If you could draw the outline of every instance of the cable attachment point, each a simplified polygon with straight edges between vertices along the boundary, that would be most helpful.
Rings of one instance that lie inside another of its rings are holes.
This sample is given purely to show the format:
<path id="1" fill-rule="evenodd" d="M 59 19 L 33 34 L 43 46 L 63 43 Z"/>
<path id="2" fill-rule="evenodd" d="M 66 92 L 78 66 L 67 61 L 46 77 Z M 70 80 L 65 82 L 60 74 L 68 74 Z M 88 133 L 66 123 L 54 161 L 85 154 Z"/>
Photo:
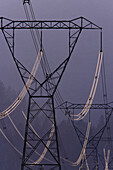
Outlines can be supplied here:
<path id="1" fill-rule="evenodd" d="M 43 51 L 42 48 L 42 31 L 41 29 L 41 33 L 40 44 L 40 51 L 42 52 Z"/>
<path id="2" fill-rule="evenodd" d="M 102 47 L 102 30 L 100 33 L 100 52 L 103 52 Z"/>

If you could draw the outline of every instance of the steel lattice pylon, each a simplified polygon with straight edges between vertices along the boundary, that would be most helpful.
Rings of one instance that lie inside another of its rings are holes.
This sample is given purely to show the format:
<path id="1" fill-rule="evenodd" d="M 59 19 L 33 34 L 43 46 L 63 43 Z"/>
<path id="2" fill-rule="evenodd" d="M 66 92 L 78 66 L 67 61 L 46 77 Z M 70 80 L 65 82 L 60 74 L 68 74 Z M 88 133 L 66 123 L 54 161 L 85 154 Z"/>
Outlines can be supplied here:
<path id="1" fill-rule="evenodd" d="M 90 110 L 103 110 L 104 113 L 105 111 L 106 116 L 106 120 L 104 125 L 103 123 L 103 127 L 100 128 L 97 133 L 96 133 L 89 137 L 86 149 L 86 158 L 89 163 L 89 169 L 94 170 L 96 169 L 97 170 L 101 168 L 103 168 L 104 170 L 105 162 L 104 157 L 102 153 L 100 154 L 98 147 L 99 147 L 100 143 L 104 142 L 108 144 L 109 146 L 109 143 L 112 143 L 113 139 L 108 132 L 109 132 L 107 128 L 108 127 L 110 128 L 109 122 L 113 112 L 113 107 L 109 104 L 105 103 L 107 104 L 92 104 Z M 67 102 L 65 102 L 55 108 L 58 109 L 65 110 L 69 117 L 74 117 L 70 115 L 70 112 L 73 113 L 77 110 L 82 110 L 84 108 L 85 104 L 75 104 L 65 101 Z M 83 145 L 85 136 L 84 132 L 82 132 L 76 124 L 75 121 L 71 120 L 72 124 L 73 127 L 76 133 L 78 138 L 81 145 L 82 147 Z M 109 169 L 112 169 L 112 152 L 111 155 L 109 166 Z M 85 163 L 85 158 L 84 160 L 82 169 L 87 169 Z M 101 163 L 103 167 L 100 167 L 99 164 L 99 159 L 101 156 Z M 106 132 L 108 133 L 106 134 L 108 135 L 104 136 Z M 112 149 L 111 145 L 110 148 L 111 149 Z M 106 147 L 108 147 L 107 144 Z"/>
<path id="2" fill-rule="evenodd" d="M 28 91 L 29 98 L 27 118 L 25 130 L 25 136 L 23 152 L 22 164 L 21 169 L 35 169 L 39 168 L 48 169 L 61 169 L 60 157 L 58 137 L 57 130 L 57 126 L 55 110 L 55 94 L 64 72 L 66 68 L 75 47 L 80 35 L 83 30 L 98 30 L 102 31 L 102 28 L 83 17 L 81 17 L 71 20 L 62 20 L 28 21 L 15 21 L 5 18 L 1 17 L 1 25 L 0 29 L 1 29 L 6 41 L 13 58 L 18 70 L 22 80 L 25 86 L 28 77 L 29 79 L 30 72 L 26 69 L 24 65 L 17 60 L 14 51 L 15 43 L 15 30 L 19 30 L 36 29 L 43 31 L 43 29 L 52 30 L 50 29 L 57 30 L 68 30 L 69 44 L 69 53 L 64 61 L 55 69 L 51 73 L 47 74 L 45 79 L 42 83 L 34 77 L 34 79 L 32 84 Z M 34 123 L 37 130 L 36 122 L 35 122 L 38 118 L 40 114 L 44 114 L 48 121 L 48 126 L 46 131 L 42 132 L 41 136 L 37 136 L 34 132 L 30 125 Z M 51 160 L 51 164 L 47 159 L 43 159 L 40 163 L 33 162 L 36 158 L 36 153 L 38 149 L 41 153 L 44 149 L 45 147 L 47 151 L 47 158 Z M 54 124 L 54 133 L 51 139 L 50 134 L 52 130 Z M 49 147 L 47 147 L 46 143 L 51 140 L 51 143 Z M 30 147 L 27 144 L 29 143 Z"/>

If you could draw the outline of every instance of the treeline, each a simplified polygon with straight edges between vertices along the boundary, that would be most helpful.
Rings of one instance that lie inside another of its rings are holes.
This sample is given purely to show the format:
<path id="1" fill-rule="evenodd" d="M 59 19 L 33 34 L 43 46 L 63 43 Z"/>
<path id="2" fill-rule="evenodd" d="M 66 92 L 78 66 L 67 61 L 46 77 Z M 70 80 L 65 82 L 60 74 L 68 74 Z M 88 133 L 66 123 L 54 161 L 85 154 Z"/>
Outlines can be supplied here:
<path id="1" fill-rule="evenodd" d="M 2 119 L 0 119 L 0 127 L 2 130 L 5 136 L 0 132 L 0 170 L 20 170 L 21 160 L 21 155 L 18 154 L 11 145 L 11 144 L 15 147 L 22 153 L 23 143 L 23 141 L 17 133 L 13 125 L 7 116 L 6 118 Z M 1 80 L 0 83 L 0 112 L 4 110 L 12 104 L 19 94 L 20 93 L 14 90 L 10 87 L 5 86 L 3 82 Z M 23 116 L 22 115 L 22 110 L 26 113 L 27 103 L 26 97 L 22 102 L 16 109 L 15 111 L 10 114 L 10 116 L 14 123 L 18 128 L 18 129 L 23 136 L 24 136 L 25 122 L 25 120 Z M 7 139 L 5 137 L 6 135 Z M 9 141 L 6 140 L 8 139 Z"/>

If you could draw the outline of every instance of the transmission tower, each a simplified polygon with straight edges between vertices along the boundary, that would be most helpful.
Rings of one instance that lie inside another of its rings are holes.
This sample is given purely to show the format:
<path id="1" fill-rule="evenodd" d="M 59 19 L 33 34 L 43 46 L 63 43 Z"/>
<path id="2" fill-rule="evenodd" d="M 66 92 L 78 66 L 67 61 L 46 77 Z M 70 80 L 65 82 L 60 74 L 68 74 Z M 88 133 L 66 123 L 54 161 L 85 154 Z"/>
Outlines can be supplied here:
<path id="1" fill-rule="evenodd" d="M 71 20 L 54 20 L 36 21 L 38 20 L 32 21 L 16 21 L 1 17 L 1 25 L 0 29 L 1 29 L 6 41 L 13 58 L 18 70 L 24 85 L 29 78 L 30 73 L 20 61 L 16 57 L 14 52 L 15 44 L 15 30 L 36 29 L 41 30 L 42 33 L 44 29 L 51 30 L 51 29 L 56 30 L 68 30 L 68 34 L 69 42 L 68 44 L 69 48 L 69 53 L 64 61 L 56 68 L 49 74 L 48 74 L 43 82 L 41 82 L 35 78 L 34 79 L 32 84 L 28 91 L 29 99 L 27 117 L 26 125 L 25 130 L 25 136 L 23 152 L 22 164 L 21 169 L 37 169 L 37 167 L 40 169 L 61 169 L 60 157 L 58 137 L 57 128 L 56 116 L 55 111 L 55 99 L 54 97 L 60 81 L 61 81 L 64 72 L 70 59 L 74 49 L 77 43 L 82 30 L 98 30 L 102 31 L 102 28 L 101 28 L 85 18 L 81 17 Z M 41 136 L 37 136 L 34 132 L 35 131 L 31 128 L 31 124 L 34 125 L 36 130 L 37 128 L 36 120 L 37 122 L 40 115 L 45 115 L 48 121 L 48 125 L 47 129 L 42 132 Z M 40 151 L 41 154 L 45 148 L 48 150 L 46 157 L 49 159 L 42 159 L 41 162 L 37 157 L 35 152 Z M 51 139 L 50 133 L 54 130 L 54 133 Z M 51 141 L 49 148 L 47 145 L 47 141 Z M 28 142 L 31 147 L 26 146 Z M 41 44 L 42 42 L 42 36 L 41 38 Z M 44 50 L 41 47 L 40 50 Z M 52 160 L 50 163 L 48 160 Z"/>
<path id="2" fill-rule="evenodd" d="M 109 104 L 92 104 L 90 110 L 99 110 L 103 111 L 103 114 L 107 109 L 107 117 L 104 125 L 94 134 L 89 137 L 86 149 L 86 159 L 84 159 L 83 165 L 82 169 L 87 169 L 85 164 L 85 160 L 87 160 L 88 161 L 89 169 L 93 170 L 98 169 L 104 168 L 105 166 L 105 162 L 103 153 L 100 153 L 99 149 L 100 142 L 102 145 L 102 142 L 106 143 L 107 148 L 108 150 L 109 143 L 112 143 L 113 139 L 107 131 L 107 136 L 105 135 L 107 128 L 109 124 L 109 121 L 112 115 L 113 111 L 113 107 Z M 66 110 L 66 114 L 69 114 L 70 117 L 73 117 L 70 115 L 70 111 L 72 113 L 76 112 L 76 110 L 82 110 L 84 108 L 85 104 L 75 104 L 66 101 L 56 108 L 57 109 Z M 81 145 L 82 147 L 84 142 L 85 136 L 84 132 L 80 130 L 80 128 L 76 125 L 75 121 L 71 120 L 73 126 L 78 138 Z M 111 151 L 111 156 L 109 165 L 109 169 L 112 169 L 112 153 Z M 99 165 L 100 163 L 99 159 L 101 159 L 101 165 Z M 109 149 L 112 149 L 110 146 Z"/>

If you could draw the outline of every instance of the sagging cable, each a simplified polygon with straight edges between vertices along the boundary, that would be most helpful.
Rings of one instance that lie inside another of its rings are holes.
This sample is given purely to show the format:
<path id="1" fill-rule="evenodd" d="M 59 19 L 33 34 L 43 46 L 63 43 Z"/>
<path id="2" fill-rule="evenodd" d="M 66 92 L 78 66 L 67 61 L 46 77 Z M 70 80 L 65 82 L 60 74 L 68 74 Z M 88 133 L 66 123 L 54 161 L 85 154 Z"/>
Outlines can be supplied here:
<path id="1" fill-rule="evenodd" d="M 104 153 L 105 165 L 105 170 L 109 170 L 108 165 L 110 154 L 110 149 L 108 149 L 107 155 L 106 157 L 106 152 L 104 147 L 103 151 Z"/>
<path id="2" fill-rule="evenodd" d="M 53 123 L 50 133 L 49 138 L 43 151 L 41 155 L 40 153 L 40 157 L 34 162 L 31 164 L 38 164 L 44 159 L 52 163 L 56 163 L 54 162 L 49 159 L 45 158 L 45 156 L 51 143 L 52 138 L 54 134 L 55 128 L 54 129 L 54 125 Z M 42 138 L 37 134 L 37 133 L 29 121 L 29 125 L 33 131 L 36 136 L 40 139 Z M 27 118 L 24 112 L 22 110 L 22 113 L 25 119 L 27 120 Z"/>
<path id="3" fill-rule="evenodd" d="M 24 87 L 19 95 L 13 103 L 5 110 L 0 113 L 0 119 L 3 119 L 4 118 L 14 111 L 21 102 L 25 96 L 29 88 L 30 87 L 33 80 L 37 71 L 39 65 L 41 60 L 42 55 L 42 51 L 39 51 L 39 52 L 34 65 L 31 73 Z"/>
<path id="4" fill-rule="evenodd" d="M 43 151 L 40 157 L 34 162 L 31 164 L 39 164 L 44 158 L 46 154 L 51 143 L 52 138 L 54 133 L 55 127 L 54 129 L 54 125 L 53 123 L 52 128 L 49 136 L 49 140 L 47 142 L 46 146 Z"/>
<path id="5" fill-rule="evenodd" d="M 79 165 L 85 154 L 85 152 L 88 140 L 91 126 L 91 122 L 88 122 L 86 134 L 84 142 L 83 147 L 79 156 L 79 157 L 76 162 L 72 163 L 72 166 L 76 166 Z"/>
<path id="6" fill-rule="evenodd" d="M 79 168 L 79 170 L 82 170 L 83 164 L 85 159 L 85 162 L 87 170 L 89 170 L 89 168 L 88 163 L 86 158 L 86 154 L 85 153 L 83 159 L 82 157 L 82 162 Z"/>
<path id="7" fill-rule="evenodd" d="M 17 153 L 21 156 L 22 156 L 22 154 L 12 143 L 4 133 L 0 127 L 0 131 L 1 133 L 7 141 Z"/>
<path id="8" fill-rule="evenodd" d="M 4 133 L 0 127 L 0 131 L 3 136 L 11 146 L 22 158 L 22 156 L 23 155 L 14 145 L 8 138 Z M 28 159 L 32 162 L 34 160 Z"/>
<path id="9" fill-rule="evenodd" d="M 8 116 L 8 117 L 13 126 L 19 135 L 22 139 L 24 142 L 24 138 L 18 129 L 13 121 L 9 115 Z M 40 138 L 40 137 L 36 132 L 30 123 L 30 126 L 35 134 Z M 46 158 L 44 158 L 45 160 L 50 162 L 53 163 L 52 161 Z M 35 153 L 41 157 L 41 153 L 40 155 L 36 150 Z M 27 119 L 25 114 L 22 110 L 22 113 L 26 119 Z M 27 141 L 27 145 L 31 148 L 31 146 Z M 32 162 L 33 162 L 33 161 L 32 160 Z"/>
<path id="10" fill-rule="evenodd" d="M 76 115 L 75 115 L 72 113 L 69 114 L 69 119 L 74 120 L 80 120 L 84 118 L 86 116 L 90 109 L 95 96 L 96 91 L 99 79 L 101 67 L 102 64 L 103 52 L 99 52 L 99 54 L 97 64 L 94 78 L 91 90 L 87 101 L 84 107 L 80 113 Z M 71 116 L 77 117 L 79 118 L 71 118 Z"/>

